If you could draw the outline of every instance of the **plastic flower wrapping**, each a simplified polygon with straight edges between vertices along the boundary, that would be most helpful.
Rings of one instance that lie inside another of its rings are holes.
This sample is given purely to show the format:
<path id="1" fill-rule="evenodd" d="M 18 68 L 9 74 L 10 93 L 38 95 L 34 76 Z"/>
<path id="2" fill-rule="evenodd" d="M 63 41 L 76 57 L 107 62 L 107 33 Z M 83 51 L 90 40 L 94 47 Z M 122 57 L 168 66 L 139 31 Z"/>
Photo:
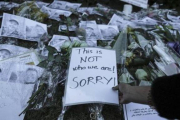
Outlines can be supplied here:
<path id="1" fill-rule="evenodd" d="M 13 111 L 14 114 L 20 115 L 21 119 L 28 120 L 112 120 L 123 119 L 123 114 L 122 105 L 116 106 L 108 105 L 97 103 L 73 106 L 64 106 L 64 90 L 67 79 L 71 52 L 72 48 L 79 47 L 95 47 L 115 50 L 117 63 L 118 82 L 130 84 L 136 86 L 150 86 L 153 81 L 158 77 L 167 76 L 179 73 L 180 57 L 180 17 L 175 10 L 157 8 L 160 4 L 156 4 L 151 7 L 126 15 L 121 11 L 99 3 L 91 7 L 85 3 L 74 3 L 63 1 L 48 3 L 37 1 L 26 1 L 16 4 L 17 3 L 0 2 L 0 9 L 2 9 L 2 22 L 0 34 L 0 77 L 1 89 L 13 88 L 3 96 L 0 90 L 0 98 L 12 99 L 12 103 L 19 101 L 15 107 L 20 106 L 16 111 Z M 12 83 L 17 85 L 12 86 Z"/>

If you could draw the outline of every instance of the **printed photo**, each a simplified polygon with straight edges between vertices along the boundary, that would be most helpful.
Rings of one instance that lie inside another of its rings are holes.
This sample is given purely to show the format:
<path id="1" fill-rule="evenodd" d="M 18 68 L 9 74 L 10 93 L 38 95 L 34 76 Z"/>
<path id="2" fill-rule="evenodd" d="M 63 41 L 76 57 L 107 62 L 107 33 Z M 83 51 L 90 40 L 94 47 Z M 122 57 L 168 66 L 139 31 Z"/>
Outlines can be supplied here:
<path id="1" fill-rule="evenodd" d="M 19 7 L 19 4 L 12 2 L 8 2 L 2 1 L 4 2 L 0 2 L 0 9 L 3 8 L 7 8 L 5 9 L 10 10 L 15 7 Z"/>
<path id="2" fill-rule="evenodd" d="M 132 20 L 132 22 L 133 22 L 139 26 L 139 25 L 144 26 L 155 26 L 159 23 L 156 22 L 159 22 L 155 20 L 148 17 L 146 17 L 141 20 Z"/>
<path id="3" fill-rule="evenodd" d="M 29 49 L 17 46 L 13 45 L 4 44 L 0 44 L 0 61 L 4 59 L 5 59 L 16 56 L 20 54 L 22 54 L 29 51 Z"/>
<path id="4" fill-rule="evenodd" d="M 55 47 L 59 52 L 60 50 L 60 48 L 65 41 L 70 39 L 66 36 L 54 35 L 53 36 L 53 37 L 49 43 L 50 46 Z"/>
<path id="5" fill-rule="evenodd" d="M 92 24 L 96 25 L 96 21 L 82 21 L 79 23 L 79 27 L 82 28 L 86 29 L 87 25 Z"/>
<path id="6" fill-rule="evenodd" d="M 15 64 L 11 65 L 11 68 L 9 76 L 8 82 L 16 82 L 26 84 L 35 84 L 35 83 L 42 74 L 44 70 L 44 69 L 41 68 L 34 65 L 28 65 L 18 64 Z"/>
<path id="7" fill-rule="evenodd" d="M 0 60 L 6 59 L 11 57 L 12 56 L 13 56 L 11 52 L 9 50 L 5 49 L 0 49 Z"/>
<path id="8" fill-rule="evenodd" d="M 11 68 L 12 64 L 13 66 L 13 61 L 9 62 L 0 61 L 0 81 L 8 81 L 9 76 Z"/>
<path id="9" fill-rule="evenodd" d="M 42 12 L 48 14 L 49 16 L 57 10 L 53 9 L 52 9 L 45 6 L 44 5 L 41 9 Z"/>
<path id="10" fill-rule="evenodd" d="M 21 55 L 11 57 L 0 61 L 0 64 L 8 64 L 12 62 L 18 63 L 21 64 L 36 65 L 38 65 L 40 61 L 40 60 L 36 53 L 34 52 L 36 51 L 29 51 L 27 52 L 23 53 L 25 54 L 19 54 Z M 4 57 L 10 56 L 8 55 L 1 55 Z M 10 52 L 6 53 L 6 54 L 10 54 L 8 53 Z"/>
<path id="11" fill-rule="evenodd" d="M 98 25 L 98 27 L 100 31 L 102 36 L 101 35 L 103 41 L 104 40 L 113 40 L 113 39 L 117 34 L 118 36 L 119 31 L 117 26 L 113 25 Z"/>
<path id="12" fill-rule="evenodd" d="M 87 43 L 89 47 L 97 47 L 97 40 L 92 40 L 90 41 L 86 41 L 86 43 Z"/>
<path id="13" fill-rule="evenodd" d="M 84 13 L 85 12 L 89 14 L 94 14 L 94 11 L 95 7 L 80 7 L 78 10 L 79 13 Z"/>
<path id="14" fill-rule="evenodd" d="M 62 1 L 54 1 L 53 3 L 49 5 L 50 8 L 62 10 L 69 10 L 67 11 L 72 10 L 76 10 L 82 5 L 78 3 L 73 3 Z"/>
<path id="15" fill-rule="evenodd" d="M 118 16 L 115 14 L 114 14 L 110 21 L 108 25 L 117 25 L 119 30 L 121 31 L 126 27 L 129 25 L 130 26 L 134 26 L 134 23 L 123 19 L 122 17 Z"/>
<path id="16" fill-rule="evenodd" d="M 48 6 L 49 7 L 55 9 L 64 10 L 65 10 L 65 9 L 67 2 L 63 1 L 55 1 Z"/>
<path id="17" fill-rule="evenodd" d="M 42 1 L 37 1 L 36 3 L 39 8 L 42 8 L 44 6 L 48 6 L 49 4 L 50 3 L 40 2 Z"/>
<path id="18" fill-rule="evenodd" d="M 66 31 L 67 30 L 67 26 L 65 25 L 60 25 L 58 31 Z M 75 31 L 77 27 L 76 25 L 71 25 L 73 26 L 69 26 L 69 31 Z"/>
<path id="19" fill-rule="evenodd" d="M 49 43 L 50 46 L 55 47 L 59 52 L 61 48 L 61 47 L 65 41 L 69 40 L 68 36 L 54 35 L 53 36 L 53 37 Z M 77 37 L 71 37 L 69 38 L 73 41 L 72 42 L 76 40 L 80 41 L 79 40 L 79 38 Z"/>
<path id="20" fill-rule="evenodd" d="M 1 28 L 2 28 L 1 33 L 2 36 L 13 37 L 21 39 L 26 39 L 26 35 L 25 24 L 25 19 L 22 17 L 20 17 L 18 16 L 5 13 L 3 15 L 2 25 Z"/>
<path id="21" fill-rule="evenodd" d="M 39 23 L 32 20 L 26 19 L 26 39 L 32 41 L 39 41 L 43 34 L 44 35 L 46 32 L 47 34 L 47 25 L 45 24 Z"/>
<path id="22" fill-rule="evenodd" d="M 51 19 L 53 19 L 58 21 L 62 20 L 58 17 L 61 15 L 65 15 L 64 16 L 68 17 L 73 13 L 68 11 L 62 10 L 56 10 L 54 11 L 53 11 L 49 17 Z"/>
<path id="23" fill-rule="evenodd" d="M 87 24 L 87 26 L 85 30 L 86 30 L 86 38 L 87 42 L 89 40 L 97 40 L 101 39 L 101 34 L 99 30 L 97 25 L 95 24 Z"/>
<path id="24" fill-rule="evenodd" d="M 81 5 L 82 4 L 76 3 L 67 3 L 65 7 L 65 10 L 76 10 L 77 12 L 78 9 Z"/>
<path id="25" fill-rule="evenodd" d="M 39 41 L 39 40 L 44 33 L 47 33 L 47 25 L 28 19 L 14 15 L 9 14 L 5 13 L 4 12 L 3 17 L 2 27 L 1 34 L 2 36 L 18 38 L 20 39 L 32 41 Z"/>

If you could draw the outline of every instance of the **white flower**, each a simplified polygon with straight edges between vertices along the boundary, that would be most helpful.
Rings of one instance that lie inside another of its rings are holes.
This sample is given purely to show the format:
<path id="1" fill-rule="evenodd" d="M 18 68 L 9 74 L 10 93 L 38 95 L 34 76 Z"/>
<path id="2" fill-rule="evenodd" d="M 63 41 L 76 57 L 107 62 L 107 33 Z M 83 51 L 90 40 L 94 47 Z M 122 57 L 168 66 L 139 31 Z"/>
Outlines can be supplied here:
<path id="1" fill-rule="evenodd" d="M 111 49 L 111 46 L 105 46 L 107 47 L 103 47 L 106 49 Z"/>
<path id="2" fill-rule="evenodd" d="M 148 76 L 148 74 L 146 73 L 147 72 L 142 69 L 138 69 L 135 74 L 136 78 L 139 80 L 146 80 L 146 79 Z"/>
<path id="3" fill-rule="evenodd" d="M 80 46 L 81 47 L 88 47 L 88 44 L 86 42 L 82 42 Z"/>
<path id="4" fill-rule="evenodd" d="M 63 49 L 64 48 L 71 48 L 72 46 L 71 41 L 67 40 L 62 44 L 61 48 Z"/>
<path id="5" fill-rule="evenodd" d="M 133 56 L 133 53 L 129 51 L 126 51 L 126 57 L 129 58 Z"/>
<path id="6" fill-rule="evenodd" d="M 130 74 L 128 71 L 124 73 L 119 77 L 119 82 L 122 83 L 133 83 L 134 81 L 133 82 L 134 79 Z"/>
<path id="7" fill-rule="evenodd" d="M 135 42 L 131 42 L 131 43 L 128 47 L 128 49 L 135 49 L 139 47 L 139 45 Z"/>
<path id="8" fill-rule="evenodd" d="M 73 45 L 71 46 L 75 47 L 79 47 L 81 44 L 82 43 L 78 40 L 74 40 L 76 41 L 73 41 Z"/>

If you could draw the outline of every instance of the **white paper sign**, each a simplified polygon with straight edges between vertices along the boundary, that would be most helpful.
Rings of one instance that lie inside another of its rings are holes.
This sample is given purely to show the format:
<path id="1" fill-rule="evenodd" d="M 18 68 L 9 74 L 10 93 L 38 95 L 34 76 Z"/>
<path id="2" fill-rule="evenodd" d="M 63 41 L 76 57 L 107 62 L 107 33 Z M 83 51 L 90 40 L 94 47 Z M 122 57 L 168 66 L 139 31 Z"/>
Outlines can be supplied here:
<path id="1" fill-rule="evenodd" d="M 66 84 L 65 95 L 65 106 L 81 104 L 92 103 L 98 103 L 113 104 L 118 105 L 119 103 L 118 95 L 118 91 L 114 91 L 111 89 L 119 83 L 117 83 L 116 58 L 116 54 L 114 50 L 109 50 L 97 48 L 73 48 L 72 51 L 71 59 L 70 63 L 68 79 Z"/>
<path id="2" fill-rule="evenodd" d="M 152 109 L 147 105 L 132 103 L 128 104 L 123 105 L 124 113 L 125 120 L 167 120 L 167 119 L 160 117 L 155 109 Z"/>
<path id="3" fill-rule="evenodd" d="M 148 0 L 120 0 L 131 4 L 132 4 L 139 7 L 146 8 L 148 7 Z"/>

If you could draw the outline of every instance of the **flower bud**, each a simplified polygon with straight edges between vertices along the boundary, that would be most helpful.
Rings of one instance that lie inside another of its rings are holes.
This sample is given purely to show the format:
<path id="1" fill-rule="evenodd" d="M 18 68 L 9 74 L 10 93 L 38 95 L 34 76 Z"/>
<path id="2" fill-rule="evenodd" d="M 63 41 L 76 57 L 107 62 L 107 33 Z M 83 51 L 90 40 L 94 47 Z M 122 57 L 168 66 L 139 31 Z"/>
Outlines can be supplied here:
<path id="1" fill-rule="evenodd" d="M 148 74 L 146 73 L 147 72 L 142 69 L 137 69 L 137 70 L 135 74 L 136 78 L 139 80 L 146 80 L 146 79 L 148 76 Z"/>

